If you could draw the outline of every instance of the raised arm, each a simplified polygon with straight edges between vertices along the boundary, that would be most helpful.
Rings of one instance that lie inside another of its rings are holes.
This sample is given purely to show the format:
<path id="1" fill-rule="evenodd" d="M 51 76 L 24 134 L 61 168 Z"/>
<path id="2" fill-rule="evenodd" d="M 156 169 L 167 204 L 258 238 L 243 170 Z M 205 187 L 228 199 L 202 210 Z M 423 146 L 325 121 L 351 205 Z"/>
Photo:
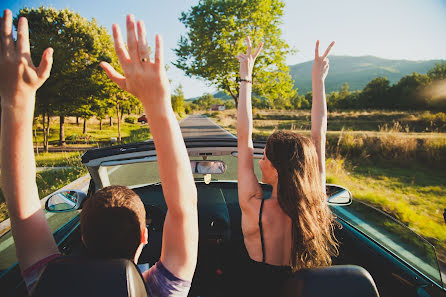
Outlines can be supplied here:
<path id="1" fill-rule="evenodd" d="M 43 54 L 39 67 L 35 67 L 31 59 L 30 50 L 28 24 L 26 18 L 20 18 L 17 30 L 17 43 L 15 44 L 12 35 L 12 12 L 6 9 L 0 22 L 0 91 L 2 111 L 1 126 L 2 190 L 6 200 L 19 265 L 22 271 L 42 259 L 59 252 L 40 204 L 35 178 L 36 171 L 32 139 L 32 126 L 36 91 L 49 77 L 52 64 L 52 49 L 47 49 Z"/>
<path id="2" fill-rule="evenodd" d="M 319 56 L 319 39 L 316 43 L 315 52 L 315 58 L 312 73 L 312 83 L 313 97 L 311 115 L 311 138 L 316 148 L 318 157 L 320 174 L 324 193 L 325 193 L 326 174 L 325 173 L 325 152 L 326 142 L 327 120 L 327 107 L 325 91 L 325 79 L 328 73 L 329 67 L 329 61 L 327 57 L 335 42 L 333 41 L 326 50 L 323 56 Z"/>
<path id="3" fill-rule="evenodd" d="M 253 156 L 252 127 L 253 126 L 251 97 L 252 87 L 252 72 L 256 57 L 258 56 L 263 45 L 262 42 L 253 54 L 251 43 L 249 37 L 247 37 L 247 53 L 237 55 L 236 57 L 240 63 L 240 82 L 239 97 L 237 111 L 237 132 L 238 154 L 238 187 L 239 203 L 242 210 L 246 209 L 249 200 L 256 197 L 262 198 L 262 192 L 254 172 L 253 161 Z"/>
<path id="4" fill-rule="evenodd" d="M 155 59 L 151 61 L 143 21 L 138 21 L 136 30 L 134 18 L 130 14 L 127 18 L 127 50 L 117 25 L 113 25 L 113 34 L 116 53 L 124 73 L 124 77 L 116 71 L 107 63 L 102 61 L 101 65 L 111 80 L 118 84 L 121 88 L 138 97 L 145 109 L 156 149 L 159 171 L 164 195 L 168 210 L 164 225 L 161 261 L 166 268 L 177 277 L 186 280 L 192 280 L 197 260 L 198 233 L 197 194 L 189 159 L 179 126 L 171 106 L 169 83 L 163 61 L 163 48 L 161 36 L 156 35 L 156 44 Z"/>

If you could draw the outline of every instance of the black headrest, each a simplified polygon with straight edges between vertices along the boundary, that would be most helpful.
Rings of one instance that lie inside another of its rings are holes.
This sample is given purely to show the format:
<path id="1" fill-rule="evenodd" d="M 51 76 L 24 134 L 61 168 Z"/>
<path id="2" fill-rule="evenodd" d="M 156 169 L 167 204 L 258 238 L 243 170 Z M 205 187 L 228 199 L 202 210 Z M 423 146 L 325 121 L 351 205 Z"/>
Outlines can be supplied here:
<path id="1" fill-rule="evenodd" d="M 368 271 L 361 267 L 353 265 L 341 265 L 337 266 L 323 267 L 318 268 L 304 269 L 298 271 L 286 282 L 285 286 L 284 297 L 313 297 L 317 296 L 332 297 L 348 297 L 352 296 L 371 297 L 379 297 L 379 293 L 373 280 Z"/>
<path id="2" fill-rule="evenodd" d="M 93 259 L 82 257 L 61 257 L 50 262 L 42 273 L 36 284 L 32 297 L 49 296 L 81 296 L 85 297 L 94 296 L 142 296 L 147 297 L 147 293 L 144 281 L 139 270 L 133 262 L 126 259 L 109 259 L 105 260 Z"/>

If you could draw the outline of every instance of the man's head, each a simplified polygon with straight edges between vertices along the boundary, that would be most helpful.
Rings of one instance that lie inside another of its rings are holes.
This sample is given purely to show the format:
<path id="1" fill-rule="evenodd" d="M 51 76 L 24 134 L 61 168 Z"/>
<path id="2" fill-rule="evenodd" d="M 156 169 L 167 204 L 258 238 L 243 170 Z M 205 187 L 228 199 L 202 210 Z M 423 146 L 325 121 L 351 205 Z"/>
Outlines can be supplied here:
<path id="1" fill-rule="evenodd" d="M 81 230 L 83 242 L 86 246 L 89 253 L 93 256 L 103 258 L 123 258 L 134 260 L 137 252 L 139 257 L 140 248 L 143 243 L 147 243 L 147 232 L 145 220 L 146 215 L 144 206 L 140 198 L 135 192 L 124 186 L 110 186 L 100 190 L 91 197 L 87 199 L 82 209 L 81 216 Z"/>

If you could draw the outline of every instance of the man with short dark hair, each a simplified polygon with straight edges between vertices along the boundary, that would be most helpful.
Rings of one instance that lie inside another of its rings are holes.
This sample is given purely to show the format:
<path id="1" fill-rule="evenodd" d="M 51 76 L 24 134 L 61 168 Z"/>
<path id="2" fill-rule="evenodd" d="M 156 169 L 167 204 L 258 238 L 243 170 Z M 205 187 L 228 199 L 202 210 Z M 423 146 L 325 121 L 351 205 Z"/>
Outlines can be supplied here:
<path id="1" fill-rule="evenodd" d="M 127 18 L 127 46 L 123 43 L 119 27 L 114 24 L 113 29 L 115 49 L 124 74 L 120 74 L 106 62 L 101 63 L 109 78 L 124 90 L 138 97 L 144 106 L 157 152 L 159 172 L 168 209 L 164 223 L 162 248 L 160 261 L 143 274 L 150 296 L 187 296 L 197 261 L 198 231 L 197 195 L 189 160 L 179 126 L 171 106 L 169 85 L 163 61 L 162 41 L 160 36 L 156 36 L 155 60 L 151 60 L 145 34 L 144 24 L 140 21 L 136 23 L 130 14 Z M 53 49 L 49 48 L 44 51 L 39 67 L 35 67 L 31 59 L 27 18 L 19 18 L 16 43 L 12 37 L 12 12 L 6 9 L 0 21 L 0 90 L 2 113 L 1 121 L 2 165 L 3 192 L 7 203 L 18 262 L 27 286 L 31 290 L 40 273 L 51 259 L 61 256 L 40 205 L 35 178 L 36 171 L 32 139 L 32 126 L 36 91 L 50 75 Z M 145 223 L 145 210 L 139 197 L 128 188 L 112 186 L 103 189 L 87 200 L 82 216 L 82 239 L 89 251 L 97 256 L 129 258 L 137 262 L 143 247 L 149 239 Z M 112 216 L 119 216 L 126 225 L 120 227 L 128 230 L 128 234 L 100 234 L 114 228 L 103 228 L 97 224 L 101 218 L 113 222 Z"/>

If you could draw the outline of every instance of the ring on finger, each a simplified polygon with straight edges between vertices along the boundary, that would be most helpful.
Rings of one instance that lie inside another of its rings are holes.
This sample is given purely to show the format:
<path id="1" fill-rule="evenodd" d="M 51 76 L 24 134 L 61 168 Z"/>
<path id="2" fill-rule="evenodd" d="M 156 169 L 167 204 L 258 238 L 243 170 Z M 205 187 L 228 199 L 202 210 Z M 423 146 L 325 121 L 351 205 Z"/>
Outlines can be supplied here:
<path id="1" fill-rule="evenodd" d="M 141 58 L 141 62 L 146 62 L 150 59 L 147 57 L 143 57 L 145 58 Z"/>

